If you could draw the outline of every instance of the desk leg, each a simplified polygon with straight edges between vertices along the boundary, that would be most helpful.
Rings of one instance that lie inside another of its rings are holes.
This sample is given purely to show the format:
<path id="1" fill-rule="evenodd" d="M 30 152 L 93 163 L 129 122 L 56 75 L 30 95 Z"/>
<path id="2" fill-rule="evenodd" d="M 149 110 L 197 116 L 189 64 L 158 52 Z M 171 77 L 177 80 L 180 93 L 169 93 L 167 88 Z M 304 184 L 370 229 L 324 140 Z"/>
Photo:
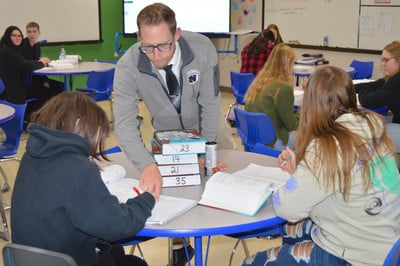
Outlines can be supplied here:
<path id="1" fill-rule="evenodd" d="M 168 266 L 173 266 L 173 240 L 172 238 L 168 238 Z"/>
<path id="2" fill-rule="evenodd" d="M 64 85 L 63 83 L 64 87 L 64 90 L 65 92 L 68 91 L 68 88 L 67 75 L 64 75 L 63 77 Z"/>
<path id="3" fill-rule="evenodd" d="M 73 90 L 73 76 L 71 75 L 69 75 L 69 91 L 72 92 Z"/>
<path id="4" fill-rule="evenodd" d="M 195 238 L 194 236 L 194 240 L 195 258 L 195 266 L 202 266 L 202 237 L 198 236 L 196 236 Z"/>

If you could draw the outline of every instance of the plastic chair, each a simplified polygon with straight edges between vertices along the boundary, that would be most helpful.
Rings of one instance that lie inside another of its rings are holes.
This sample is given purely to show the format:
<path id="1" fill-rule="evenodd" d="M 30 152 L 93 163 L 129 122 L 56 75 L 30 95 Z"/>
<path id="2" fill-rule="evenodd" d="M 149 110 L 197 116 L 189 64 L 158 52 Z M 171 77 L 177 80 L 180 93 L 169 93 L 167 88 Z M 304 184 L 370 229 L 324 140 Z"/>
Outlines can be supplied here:
<path id="1" fill-rule="evenodd" d="M 275 149 L 260 143 L 256 143 L 254 147 L 251 152 L 256 153 L 262 154 L 264 155 L 271 156 L 276 158 L 280 155 L 281 151 L 282 150 Z"/>
<path id="2" fill-rule="evenodd" d="M 1 103 L 11 106 L 15 109 L 15 114 L 14 118 L 7 122 L 0 124 L 0 128 L 2 129 L 6 136 L 6 138 L 4 142 L 0 144 L 0 163 L 13 160 L 20 161 L 20 159 L 14 155 L 18 154 L 17 153 L 20 141 L 20 138 L 23 131 L 24 117 L 25 112 L 26 108 L 26 104 L 13 104 L 3 100 L 2 99 Z M 5 192 L 11 188 L 8 182 L 8 178 L 4 170 L 0 164 L 0 173 L 4 176 L 5 182 L 0 191 Z"/>
<path id="3" fill-rule="evenodd" d="M 389 252 L 383 264 L 383 266 L 396 266 L 400 265 L 400 238 L 393 246 L 391 250 Z"/>
<path id="4" fill-rule="evenodd" d="M 270 119 L 267 114 L 263 113 L 255 113 L 246 111 L 235 107 L 234 110 L 236 121 L 236 127 L 241 139 L 244 146 L 244 151 L 252 151 L 257 142 L 266 145 L 270 143 L 275 140 L 275 132 L 274 127 Z"/>
<path id="5" fill-rule="evenodd" d="M 231 115 L 231 109 L 235 106 L 240 105 L 244 105 L 244 97 L 250 84 L 251 84 L 255 77 L 253 73 L 242 73 L 234 71 L 230 71 L 231 83 L 231 87 L 233 92 L 236 99 L 234 103 L 230 104 L 226 113 L 225 118 L 229 123 L 231 126 L 235 126 L 235 117 Z"/>
<path id="6" fill-rule="evenodd" d="M 88 76 L 87 81 L 87 88 L 77 88 L 76 90 L 84 93 L 91 97 L 93 101 L 99 102 L 100 101 L 109 101 L 110 105 L 110 110 L 112 121 L 114 121 L 113 106 L 112 93 L 113 87 L 114 73 L 115 69 L 111 67 L 111 69 L 91 71 Z"/>
<path id="7" fill-rule="evenodd" d="M 368 79 L 372 77 L 373 71 L 374 62 L 372 61 L 363 61 L 353 60 L 350 65 L 350 66 L 354 68 L 355 72 L 353 75 L 353 79 Z"/>
<path id="8" fill-rule="evenodd" d="M 4 247 L 2 252 L 3 254 L 3 258 L 4 266 L 25 266 L 29 265 L 52 266 L 77 266 L 77 264 L 72 257 L 66 254 L 30 246 L 12 243 L 7 243 Z"/>

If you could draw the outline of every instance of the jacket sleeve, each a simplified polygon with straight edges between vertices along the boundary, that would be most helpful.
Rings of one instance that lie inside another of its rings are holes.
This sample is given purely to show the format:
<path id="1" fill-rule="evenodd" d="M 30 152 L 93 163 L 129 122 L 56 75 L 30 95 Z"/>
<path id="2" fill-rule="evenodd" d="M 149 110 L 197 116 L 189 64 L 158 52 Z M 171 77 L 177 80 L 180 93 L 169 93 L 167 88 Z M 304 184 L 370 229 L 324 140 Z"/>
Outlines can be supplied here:
<path id="1" fill-rule="evenodd" d="M 113 241 L 132 236 L 144 227 L 146 219 L 151 215 L 151 211 L 155 204 L 154 198 L 151 194 L 146 192 L 135 198 L 129 200 L 125 203 L 119 203 L 117 198 L 111 195 L 101 179 L 99 169 L 94 164 L 88 167 L 84 167 L 80 172 L 76 186 L 76 191 L 71 194 L 67 210 L 70 215 L 73 224 L 84 232 L 95 235 L 107 241 Z"/>
<path id="2" fill-rule="evenodd" d="M 374 82 L 362 84 L 358 84 L 358 96 L 361 106 L 368 108 L 378 108 L 389 105 L 396 104 L 400 104 L 400 93 L 398 88 L 400 85 L 400 73 L 391 78 L 385 83 L 383 79 L 380 79 Z"/>
<path id="3" fill-rule="evenodd" d="M 281 87 L 277 97 L 276 103 L 276 107 L 279 115 L 283 123 L 285 128 L 289 131 L 296 130 L 298 126 L 299 121 L 299 117 L 297 112 L 296 114 L 294 111 L 294 100 L 293 89 L 290 85 L 286 84 L 281 84 L 280 87 Z"/>
<path id="4" fill-rule="evenodd" d="M 198 102 L 201 108 L 200 111 L 201 125 L 200 123 L 201 130 L 201 134 L 209 141 L 215 141 L 217 136 L 218 126 L 220 107 L 220 96 L 219 75 L 219 71 L 217 63 L 217 54 L 214 46 L 209 42 L 207 52 L 207 58 L 203 58 L 201 59 L 205 64 L 202 75 L 200 92 L 198 98 Z"/>
<path id="5" fill-rule="evenodd" d="M 123 149 L 126 153 L 128 157 L 140 171 L 150 164 L 155 162 L 145 145 L 142 139 L 140 129 L 139 131 L 140 122 L 137 118 L 139 113 L 137 101 L 139 97 L 138 92 L 138 85 L 135 80 L 134 75 L 129 64 L 133 64 L 133 62 L 128 62 L 130 59 L 124 61 L 122 57 L 117 64 L 115 73 L 114 84 L 114 95 L 115 99 L 114 103 L 115 125 L 115 132 Z M 129 49 L 125 56 L 130 56 Z"/>
<path id="6" fill-rule="evenodd" d="M 322 201 L 329 196 L 324 190 L 317 180 L 320 180 L 312 174 L 304 163 L 304 161 L 301 161 L 296 170 L 296 171 L 290 178 L 285 185 L 275 192 L 273 196 L 273 206 L 277 215 L 290 222 L 296 222 L 305 218 L 309 217 L 315 205 Z M 314 162 L 317 155 L 309 152 L 307 156 L 308 162 Z"/>
<path id="7" fill-rule="evenodd" d="M 22 54 L 14 50 L 10 50 L 10 51 L 11 52 L 6 55 L 10 58 L 6 61 L 13 63 L 9 66 L 17 71 L 22 71 L 27 73 L 32 72 L 37 69 L 44 67 L 44 65 L 42 62 L 35 60 L 29 60 L 24 58 Z"/>

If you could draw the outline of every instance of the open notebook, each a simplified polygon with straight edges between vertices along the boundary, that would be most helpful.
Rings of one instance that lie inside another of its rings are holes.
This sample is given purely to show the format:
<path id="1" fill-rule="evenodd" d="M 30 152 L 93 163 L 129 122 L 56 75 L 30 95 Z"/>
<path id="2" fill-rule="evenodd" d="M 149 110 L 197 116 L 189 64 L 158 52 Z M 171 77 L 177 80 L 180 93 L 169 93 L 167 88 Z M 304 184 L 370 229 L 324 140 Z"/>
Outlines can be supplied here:
<path id="1" fill-rule="evenodd" d="M 112 165 L 104 167 L 101 172 L 103 181 L 106 185 L 111 194 L 116 196 L 120 202 L 126 202 L 129 198 L 133 198 L 137 196 L 136 192 L 133 189 L 133 187 L 139 187 L 139 180 L 131 178 L 125 178 L 125 171 L 123 167 L 119 165 Z M 146 224 L 164 224 L 181 215 L 188 211 L 192 208 L 197 205 L 197 201 L 183 198 L 161 195 L 159 201 L 155 205 L 152 211 L 152 215 L 147 219 Z"/>

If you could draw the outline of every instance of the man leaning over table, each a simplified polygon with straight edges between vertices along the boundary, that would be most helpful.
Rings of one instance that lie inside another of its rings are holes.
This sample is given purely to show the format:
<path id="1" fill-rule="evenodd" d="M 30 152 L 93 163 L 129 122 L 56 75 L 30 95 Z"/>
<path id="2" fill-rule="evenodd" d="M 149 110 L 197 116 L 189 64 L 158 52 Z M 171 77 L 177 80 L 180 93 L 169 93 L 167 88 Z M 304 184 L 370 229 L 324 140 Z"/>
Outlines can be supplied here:
<path id="1" fill-rule="evenodd" d="M 115 101 L 114 109 L 115 115 L 115 132 L 122 147 L 137 168 L 141 171 L 140 184 L 158 198 L 162 184 L 162 178 L 155 161 L 143 142 L 139 128 L 140 122 L 137 118 L 139 112 L 138 107 L 138 99 L 143 100 L 150 113 L 154 130 L 185 129 L 197 129 L 209 142 L 217 139 L 218 124 L 220 116 L 220 104 L 219 75 L 216 49 L 208 38 L 199 34 L 181 30 L 177 25 L 174 12 L 166 5 L 157 2 L 146 7 L 139 13 L 137 18 L 139 42 L 133 45 L 121 58 L 117 63 L 114 81 Z M 186 257 L 182 239 L 174 239 L 173 265 L 186 265 Z M 165 67 L 170 64 L 179 84 L 180 89 L 176 95 L 169 92 L 167 84 Z M 225 170 L 226 166 L 223 162 L 218 164 L 219 170 Z M 192 247 L 188 244 L 188 248 L 191 258 L 194 252 Z"/>

